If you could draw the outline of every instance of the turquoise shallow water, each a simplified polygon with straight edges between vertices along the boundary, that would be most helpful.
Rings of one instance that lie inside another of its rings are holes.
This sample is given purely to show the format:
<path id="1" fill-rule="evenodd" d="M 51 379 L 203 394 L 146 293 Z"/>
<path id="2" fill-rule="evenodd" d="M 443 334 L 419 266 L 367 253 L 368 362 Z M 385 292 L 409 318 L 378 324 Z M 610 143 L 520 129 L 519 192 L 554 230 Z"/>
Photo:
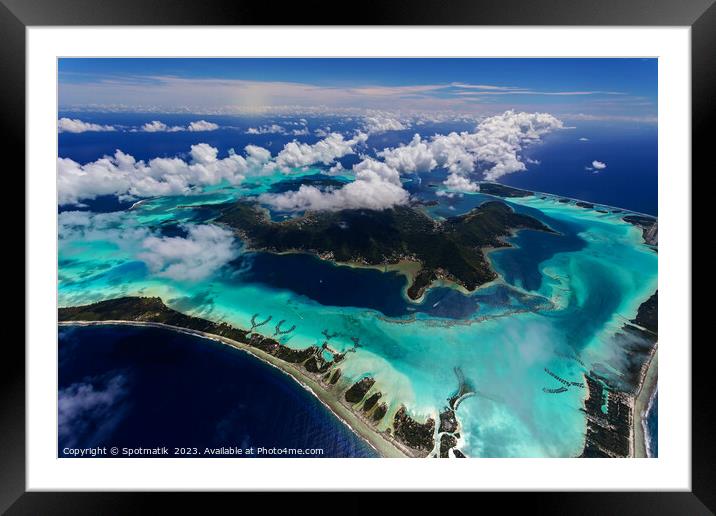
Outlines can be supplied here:
<path id="1" fill-rule="evenodd" d="M 183 282 L 152 271 L 146 262 L 146 240 L 153 235 L 185 236 L 188 227 L 210 224 L 211 210 L 196 210 L 189 205 L 224 201 L 240 195 L 265 191 L 278 179 L 267 177 L 250 189 L 215 188 L 207 194 L 145 201 L 127 212 L 80 216 L 71 212 L 60 214 L 59 297 L 60 306 L 81 304 L 124 295 L 160 295 L 170 307 L 195 315 L 249 327 L 252 315 L 269 316 L 297 329 L 281 339 L 289 346 L 300 348 L 323 342 L 322 329 L 336 334 L 330 345 L 341 350 L 351 346 L 351 337 L 359 337 L 362 346 L 345 361 L 344 378 L 347 383 L 370 373 L 394 410 L 403 402 L 415 416 L 436 416 L 458 384 L 453 369 L 459 366 L 478 392 L 459 406 L 458 413 L 463 429 L 459 446 L 470 456 L 498 457 L 527 456 L 575 456 L 582 450 L 585 421 L 581 409 L 585 391 L 577 386 L 556 395 L 543 391 L 561 386 L 544 368 L 567 380 L 582 381 L 582 372 L 596 362 L 613 364 L 616 377 L 624 354 L 611 337 L 624 321 L 635 317 L 638 306 L 657 289 L 657 253 L 642 244 L 641 230 L 620 220 L 623 214 L 603 213 L 537 197 L 508 200 L 514 208 L 542 219 L 561 235 L 523 231 L 510 239 L 514 247 L 492 251 L 489 256 L 501 279 L 471 294 L 447 286 L 432 289 L 420 305 L 404 298 L 405 279 L 395 273 L 339 267 L 308 257 L 259 257 L 236 245 L 232 259 L 205 278 Z M 468 210 L 490 196 L 466 194 L 457 205 L 457 213 Z M 439 216 L 440 206 L 430 210 Z"/>

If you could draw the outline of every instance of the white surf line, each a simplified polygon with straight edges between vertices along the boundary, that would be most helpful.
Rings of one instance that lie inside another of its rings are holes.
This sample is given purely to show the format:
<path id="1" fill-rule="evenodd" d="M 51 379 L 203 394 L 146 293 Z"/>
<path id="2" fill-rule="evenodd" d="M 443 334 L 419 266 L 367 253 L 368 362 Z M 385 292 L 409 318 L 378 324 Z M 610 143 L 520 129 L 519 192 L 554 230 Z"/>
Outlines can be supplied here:
<path id="1" fill-rule="evenodd" d="M 539 194 L 549 198 L 562 199 L 569 199 L 570 201 L 581 202 L 592 204 L 596 207 L 602 207 L 620 210 L 628 214 L 630 213 L 644 216 L 658 220 L 658 217 L 653 215 L 636 211 L 621 207 L 604 204 L 602 203 L 558 195 L 553 193 L 543 192 L 531 189 L 529 190 L 500 183 L 496 183 L 484 182 L 488 184 L 495 184 L 516 190 L 529 193 L 530 192 L 534 192 L 531 197 L 535 197 Z M 493 194 L 483 193 L 481 194 L 484 195 L 508 200 L 515 198 L 501 197 Z M 478 191 L 477 193 L 482 193 Z"/>

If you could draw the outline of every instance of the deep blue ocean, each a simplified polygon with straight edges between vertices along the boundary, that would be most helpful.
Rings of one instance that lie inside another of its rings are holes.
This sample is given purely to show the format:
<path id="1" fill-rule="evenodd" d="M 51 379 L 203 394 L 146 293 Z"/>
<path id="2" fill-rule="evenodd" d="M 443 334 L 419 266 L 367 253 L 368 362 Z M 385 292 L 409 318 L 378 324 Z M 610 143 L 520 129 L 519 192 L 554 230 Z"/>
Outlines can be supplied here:
<path id="1" fill-rule="evenodd" d="M 59 327 L 59 389 L 60 417 L 58 447 L 60 457 L 65 447 L 167 447 L 172 457 L 175 447 L 196 449 L 230 447 L 323 449 L 323 453 L 307 454 L 316 457 L 375 457 L 376 453 L 328 410 L 312 395 L 285 374 L 245 353 L 210 340 L 161 329 L 115 326 Z M 274 454 L 261 456 L 298 456 Z"/>
<path id="2" fill-rule="evenodd" d="M 656 124 L 639 124 L 595 122 L 574 122 L 569 124 L 577 127 L 550 134 L 543 143 L 528 148 L 524 155 L 539 162 L 538 166 L 529 164 L 526 171 L 505 176 L 500 180 L 505 184 L 627 209 L 652 215 L 658 216 L 658 145 Z M 596 173 L 586 169 L 594 159 L 607 164 L 606 168 Z M 585 137 L 589 141 L 579 141 Z"/>

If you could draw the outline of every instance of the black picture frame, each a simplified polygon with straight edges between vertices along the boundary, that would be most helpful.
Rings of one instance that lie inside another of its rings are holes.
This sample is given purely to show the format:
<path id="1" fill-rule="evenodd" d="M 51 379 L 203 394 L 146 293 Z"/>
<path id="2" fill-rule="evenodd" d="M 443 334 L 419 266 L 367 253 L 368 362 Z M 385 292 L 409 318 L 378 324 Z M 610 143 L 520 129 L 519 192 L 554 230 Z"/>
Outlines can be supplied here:
<path id="1" fill-rule="evenodd" d="M 319 4 L 312 1 L 276 4 L 240 0 L 203 2 L 187 0 L 126 0 L 114 2 L 93 0 L 0 0 L 0 70 L 3 80 L 0 123 L 7 148 L 12 150 L 9 170 L 25 170 L 25 29 L 31 26 L 128 25 L 484 25 L 691 26 L 692 51 L 692 167 L 711 168 L 709 126 L 714 117 L 716 82 L 716 7 L 713 0 L 599 0 L 454 0 L 450 2 L 415 0 L 386 0 L 353 4 Z M 498 500 L 501 510 L 524 506 L 541 513 L 618 514 L 712 514 L 716 509 L 715 454 L 709 421 L 714 421 L 714 405 L 711 401 L 709 339 L 692 345 L 692 492 L 588 493 L 537 493 L 503 496 Z M 139 512 L 150 502 L 170 503 L 166 495 L 145 493 L 25 493 L 25 354 L 19 339 L 4 341 L 0 398 L 0 510 L 12 514 L 85 514 Z M 182 493 L 177 501 L 185 511 L 209 509 L 204 495 L 199 500 Z M 346 495 L 340 502 L 343 507 L 365 507 L 365 499 L 355 493 Z M 24 192 L 24 182 L 17 173 L 18 189 Z M 439 504 L 441 496 L 430 499 Z M 677 171 L 690 176 L 692 171 Z M 24 242 L 24 234 L 16 239 Z"/>

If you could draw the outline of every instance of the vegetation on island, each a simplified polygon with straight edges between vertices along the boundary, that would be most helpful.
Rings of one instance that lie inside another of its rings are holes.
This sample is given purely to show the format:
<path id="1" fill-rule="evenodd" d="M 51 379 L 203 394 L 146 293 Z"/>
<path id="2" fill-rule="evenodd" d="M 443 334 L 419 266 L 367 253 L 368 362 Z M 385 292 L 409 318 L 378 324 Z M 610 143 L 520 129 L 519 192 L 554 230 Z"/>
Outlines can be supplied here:
<path id="1" fill-rule="evenodd" d="M 484 182 L 479 184 L 480 189 L 480 193 L 508 198 L 525 197 L 534 195 L 534 192 L 511 187 L 497 183 L 488 183 Z"/>
<path id="2" fill-rule="evenodd" d="M 656 246 L 658 245 L 658 221 L 655 217 L 640 215 L 628 215 L 623 217 L 623 220 L 642 229 L 643 239 L 647 245 Z"/>
<path id="3" fill-rule="evenodd" d="M 282 360 L 293 363 L 303 363 L 313 358 L 324 368 L 326 361 L 322 357 L 320 348 L 315 346 L 300 350 L 295 350 L 273 339 L 235 327 L 225 322 L 215 322 L 181 313 L 166 306 L 159 297 L 124 297 L 99 302 L 88 305 L 71 307 L 62 307 L 58 309 L 58 321 L 124 321 L 162 324 L 223 337 L 260 349 Z M 340 355 L 333 360 L 338 361 L 344 357 Z"/>
<path id="4" fill-rule="evenodd" d="M 465 214 L 443 220 L 435 220 L 416 207 L 400 206 L 383 210 L 350 209 L 338 211 L 324 211 L 308 212 L 301 216 L 283 221 L 272 221 L 266 212 L 255 203 L 240 201 L 223 207 L 217 221 L 233 228 L 252 248 L 272 252 L 308 252 L 336 262 L 384 265 L 407 261 L 419 262 L 422 266 L 407 289 L 410 299 L 419 299 L 431 283 L 439 279 L 451 281 L 470 291 L 497 278 L 482 249 L 508 246 L 504 239 L 518 229 L 553 231 L 535 218 L 515 212 L 500 200 L 487 202 Z"/>

